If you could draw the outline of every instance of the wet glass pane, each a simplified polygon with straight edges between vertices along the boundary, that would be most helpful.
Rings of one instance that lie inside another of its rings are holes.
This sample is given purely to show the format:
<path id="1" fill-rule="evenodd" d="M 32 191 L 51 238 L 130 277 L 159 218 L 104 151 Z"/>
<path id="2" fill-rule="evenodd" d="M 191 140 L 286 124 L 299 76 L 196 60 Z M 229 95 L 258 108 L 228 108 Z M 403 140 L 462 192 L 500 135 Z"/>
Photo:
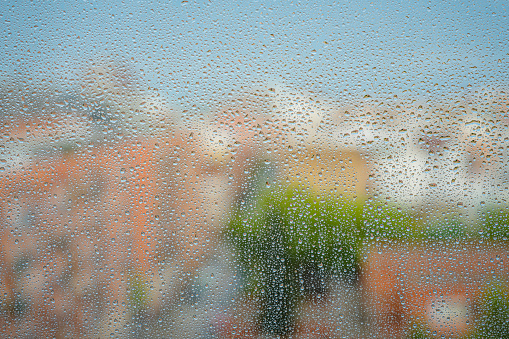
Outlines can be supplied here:
<path id="1" fill-rule="evenodd" d="M 273 2 L 177 1 L 51 2 L 7 1 L 0 6 L 0 186 L 0 336 L 27 338 L 148 338 L 509 338 L 509 176 L 507 170 L 509 151 L 509 40 L 507 3 L 500 1 Z"/>

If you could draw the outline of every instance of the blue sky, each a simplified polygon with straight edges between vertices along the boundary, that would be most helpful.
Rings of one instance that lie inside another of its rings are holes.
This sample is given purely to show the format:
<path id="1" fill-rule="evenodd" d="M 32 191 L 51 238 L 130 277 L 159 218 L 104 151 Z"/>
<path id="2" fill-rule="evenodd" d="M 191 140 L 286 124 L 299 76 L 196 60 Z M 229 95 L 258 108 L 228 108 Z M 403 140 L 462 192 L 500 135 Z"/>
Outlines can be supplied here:
<path id="1" fill-rule="evenodd" d="M 348 93 L 386 94 L 407 92 L 417 96 L 432 92 L 461 92 L 467 85 L 478 86 L 508 84 L 509 30 L 508 3 L 503 1 L 359 1 L 352 3 L 344 1 L 328 2 L 252 1 L 233 4 L 229 1 L 202 0 L 186 1 L 161 1 L 93 1 L 3 2 L 0 11 L 0 27 L 4 33 L 0 45 L 0 76 L 9 77 L 19 74 L 35 80 L 45 78 L 65 86 L 74 86 L 90 62 L 110 58 L 133 64 L 143 79 L 163 92 L 169 99 L 191 101 L 212 96 L 214 92 L 227 92 L 241 86 L 281 84 L 319 93 L 335 98 Z"/>

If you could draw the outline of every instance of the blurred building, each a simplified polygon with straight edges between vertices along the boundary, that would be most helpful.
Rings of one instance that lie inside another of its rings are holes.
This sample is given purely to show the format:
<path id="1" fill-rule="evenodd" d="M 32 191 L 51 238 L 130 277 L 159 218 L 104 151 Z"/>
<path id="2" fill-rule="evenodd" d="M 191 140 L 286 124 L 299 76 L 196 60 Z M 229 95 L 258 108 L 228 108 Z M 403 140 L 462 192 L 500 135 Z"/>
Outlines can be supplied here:
<path id="1" fill-rule="evenodd" d="M 506 246 L 480 243 L 474 244 L 446 244 L 440 243 L 425 245 L 412 245 L 381 243 L 368 248 L 363 266 L 362 282 L 365 307 L 373 336 L 388 338 L 403 338 L 411 332 L 413 328 L 423 327 L 439 336 L 458 337 L 467 334 L 476 327 L 474 307 L 479 300 L 480 295 L 490 282 L 505 281 L 509 278 L 509 264 L 507 260 L 508 252 Z"/>
<path id="2" fill-rule="evenodd" d="M 366 108 L 372 118 L 371 126 L 380 126 L 371 132 L 374 137 L 368 142 L 370 161 L 373 165 L 373 190 L 397 202 L 416 207 L 426 207 L 428 212 L 434 210 L 439 216 L 445 210 L 461 213 L 468 218 L 474 219 L 478 211 L 488 206 L 506 203 L 508 191 L 507 173 L 505 166 L 507 159 L 506 151 L 508 139 L 507 128 L 502 127 L 507 125 L 507 97 L 495 92 L 487 103 L 481 99 L 459 99 L 453 105 L 449 102 L 443 103 L 417 102 L 410 104 L 399 103 L 395 105 L 392 111 L 386 112 L 386 107 L 376 109 Z"/>

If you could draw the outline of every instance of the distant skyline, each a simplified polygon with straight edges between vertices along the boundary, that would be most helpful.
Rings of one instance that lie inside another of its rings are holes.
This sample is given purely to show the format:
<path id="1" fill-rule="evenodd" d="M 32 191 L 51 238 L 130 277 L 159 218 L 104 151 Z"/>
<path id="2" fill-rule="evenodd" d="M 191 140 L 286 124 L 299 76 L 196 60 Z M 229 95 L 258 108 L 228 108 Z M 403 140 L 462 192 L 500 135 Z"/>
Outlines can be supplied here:
<path id="1" fill-rule="evenodd" d="M 3 4 L 0 10 L 0 29 L 5 33 L 0 39 L 0 78 L 21 76 L 37 82 L 46 77 L 64 88 L 76 85 L 91 62 L 111 59 L 132 64 L 143 80 L 177 104 L 206 101 L 210 98 L 241 87 L 282 85 L 322 94 L 334 99 L 353 93 L 427 95 L 428 91 L 437 94 L 459 92 L 468 86 L 508 85 L 509 81 L 509 30 L 508 3 L 503 1 L 464 2 L 400 1 L 371 2 L 359 1 L 354 4 L 342 1 L 329 4 L 319 1 L 306 2 L 246 1 L 234 4 L 224 1 L 112 1 L 106 5 L 100 1 L 44 2 L 15 1 Z"/>

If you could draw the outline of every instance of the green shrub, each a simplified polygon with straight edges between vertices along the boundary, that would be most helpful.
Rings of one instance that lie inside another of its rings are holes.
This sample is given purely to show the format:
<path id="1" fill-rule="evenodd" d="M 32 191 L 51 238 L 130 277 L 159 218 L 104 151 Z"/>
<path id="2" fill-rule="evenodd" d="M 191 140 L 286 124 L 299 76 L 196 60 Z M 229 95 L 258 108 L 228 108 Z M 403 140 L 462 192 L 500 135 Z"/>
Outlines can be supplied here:
<path id="1" fill-rule="evenodd" d="M 484 212 L 481 219 L 482 225 L 482 231 L 481 235 L 483 238 L 498 241 L 507 241 L 509 238 L 509 212 L 505 209 L 492 209 Z"/>
<path id="2" fill-rule="evenodd" d="M 422 323 L 413 323 L 410 327 L 405 339 L 432 339 L 433 337 L 432 332 L 429 328 L 429 327 Z"/>
<path id="3" fill-rule="evenodd" d="M 148 293 L 147 288 L 143 279 L 141 275 L 136 274 L 130 277 L 129 283 L 128 296 L 129 306 L 133 314 L 136 314 L 142 311 L 146 308 L 148 301 Z"/>
<path id="4" fill-rule="evenodd" d="M 509 338 L 509 291 L 506 284 L 502 282 L 496 281 L 488 285 L 481 295 L 475 309 L 476 319 L 475 330 L 471 338 Z"/>
<path id="5" fill-rule="evenodd" d="M 257 194 L 258 199 L 251 199 L 240 203 L 225 232 L 226 238 L 233 246 L 244 275 L 247 279 L 246 291 L 261 298 L 262 306 L 262 317 L 259 322 L 265 332 L 279 335 L 283 335 L 292 331 L 294 313 L 299 300 L 307 295 L 324 293 L 329 279 L 334 276 L 351 280 L 356 278 L 359 263 L 360 249 L 366 238 L 405 239 L 417 234 L 415 222 L 402 212 L 388 206 L 371 202 L 367 204 L 353 200 L 339 199 L 332 196 L 326 196 L 295 187 L 288 187 L 280 191 L 264 192 Z"/>

